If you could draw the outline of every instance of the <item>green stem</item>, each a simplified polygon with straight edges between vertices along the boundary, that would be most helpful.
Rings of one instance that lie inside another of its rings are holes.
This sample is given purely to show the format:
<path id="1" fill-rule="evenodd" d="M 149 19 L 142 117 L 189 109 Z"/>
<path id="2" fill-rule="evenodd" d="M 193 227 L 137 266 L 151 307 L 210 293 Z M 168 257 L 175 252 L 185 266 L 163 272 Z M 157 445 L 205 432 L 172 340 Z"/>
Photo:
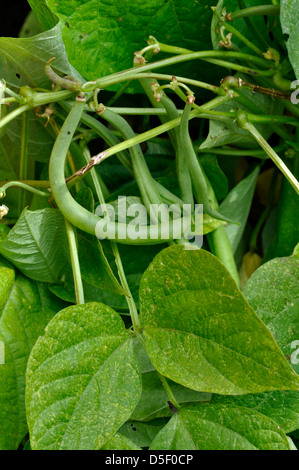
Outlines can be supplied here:
<path id="1" fill-rule="evenodd" d="M 50 184 L 49 181 L 41 180 L 24 180 L 20 181 L 6 181 L 0 182 L 0 188 L 5 185 L 8 184 L 13 183 L 13 185 L 20 183 L 24 184 L 30 187 L 37 188 L 50 188 Z"/>
<path id="2" fill-rule="evenodd" d="M 90 82 L 85 83 L 82 87 L 82 91 L 91 91 L 97 88 L 103 88 L 125 81 L 129 79 L 136 78 L 138 74 L 146 71 L 150 71 L 188 61 L 197 59 L 208 60 L 226 57 L 232 59 L 247 61 L 251 61 L 256 64 L 267 69 L 268 70 L 258 70 L 247 68 L 245 67 L 247 73 L 255 75 L 264 75 L 265 72 L 270 74 L 268 61 L 252 55 L 239 52 L 229 51 L 224 53 L 221 51 L 204 51 L 194 52 L 190 51 L 189 53 L 177 55 L 173 57 L 136 67 L 114 74 L 109 75 Z M 222 65 L 229 69 L 235 69 L 235 64 L 230 62 L 222 61 Z M 172 45 L 167 47 L 171 50 L 173 49 Z M 271 73 L 274 74 L 274 70 L 271 69 Z"/>
<path id="3" fill-rule="evenodd" d="M 180 406 L 175 397 L 166 379 L 163 375 L 158 372 L 158 375 L 167 394 L 170 402 L 173 404 L 176 409 L 180 409 Z"/>
<path id="4" fill-rule="evenodd" d="M 259 5 L 261 6 L 256 6 L 242 9 L 231 14 L 231 21 L 241 18 L 244 18 L 250 16 L 264 16 L 268 15 L 279 16 L 280 12 L 280 6 L 278 5 Z"/>
<path id="5" fill-rule="evenodd" d="M 73 227 L 65 217 L 65 223 L 67 236 L 69 245 L 71 262 L 73 274 L 75 291 L 76 299 L 76 304 L 85 304 L 84 297 L 84 293 L 80 267 L 78 253 L 76 235 Z"/>
<path id="6" fill-rule="evenodd" d="M 24 104 L 14 110 L 5 116 L 0 120 L 0 129 L 7 125 L 9 122 L 16 118 L 23 113 L 29 110 L 30 110 L 30 106 L 28 104 Z"/>
<path id="7" fill-rule="evenodd" d="M 19 172 L 19 180 L 27 180 L 28 152 L 28 148 L 29 126 L 29 112 L 25 112 L 22 117 L 21 138 L 21 144 Z M 19 192 L 18 210 L 19 214 L 21 213 L 26 204 L 26 197 L 25 192 L 22 188 Z"/>
<path id="8" fill-rule="evenodd" d="M 49 198 L 50 194 L 39 190 L 34 187 L 30 186 L 30 185 L 23 182 L 17 181 L 11 181 L 6 183 L 1 187 L 0 188 L 0 198 L 5 197 L 7 189 L 11 187 L 19 187 L 39 196 L 45 197 Z M 42 184 L 37 187 L 49 187 L 49 182 L 40 182 L 41 183 L 47 183 L 48 186 L 43 186 Z M 33 184 L 38 183 L 38 182 L 34 181 L 32 181 Z"/>
<path id="9" fill-rule="evenodd" d="M 240 127 L 248 131 L 265 151 L 275 164 L 281 171 L 298 194 L 299 194 L 299 182 L 292 173 L 282 160 L 268 143 L 259 132 L 252 123 L 248 122 L 246 114 L 242 112 L 239 113 L 238 122 Z"/>

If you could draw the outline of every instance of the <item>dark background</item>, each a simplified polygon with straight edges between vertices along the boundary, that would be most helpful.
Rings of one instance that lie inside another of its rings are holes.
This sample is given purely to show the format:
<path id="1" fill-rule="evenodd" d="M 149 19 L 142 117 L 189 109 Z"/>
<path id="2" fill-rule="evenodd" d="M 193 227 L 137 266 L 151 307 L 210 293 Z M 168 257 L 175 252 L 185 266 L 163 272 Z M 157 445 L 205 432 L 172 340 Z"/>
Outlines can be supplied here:
<path id="1" fill-rule="evenodd" d="M 30 7 L 27 0 L 0 0 L 0 37 L 2 36 L 17 37 L 20 29 L 26 17 L 30 10 Z"/>

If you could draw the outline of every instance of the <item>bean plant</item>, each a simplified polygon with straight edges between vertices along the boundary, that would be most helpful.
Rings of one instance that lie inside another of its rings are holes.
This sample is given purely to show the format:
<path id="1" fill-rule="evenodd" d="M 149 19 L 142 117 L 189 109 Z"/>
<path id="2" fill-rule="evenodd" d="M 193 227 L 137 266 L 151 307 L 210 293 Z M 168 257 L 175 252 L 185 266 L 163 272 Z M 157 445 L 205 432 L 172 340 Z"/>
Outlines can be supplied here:
<path id="1" fill-rule="evenodd" d="M 32 10 L 18 38 L 0 38 L 0 176 L 1 215 L 0 234 L 0 449 L 65 450 L 294 450 L 298 444 L 299 414 L 299 294 L 297 285 L 299 268 L 298 182 L 299 174 L 298 41 L 299 1 L 191 0 L 81 1 L 28 0 Z M 184 229 L 182 208 L 189 207 L 190 231 Z M 143 222 L 136 218 L 135 207 L 143 207 Z M 106 234 L 99 237 L 99 226 Z M 195 230 L 200 219 L 200 234 Z"/>

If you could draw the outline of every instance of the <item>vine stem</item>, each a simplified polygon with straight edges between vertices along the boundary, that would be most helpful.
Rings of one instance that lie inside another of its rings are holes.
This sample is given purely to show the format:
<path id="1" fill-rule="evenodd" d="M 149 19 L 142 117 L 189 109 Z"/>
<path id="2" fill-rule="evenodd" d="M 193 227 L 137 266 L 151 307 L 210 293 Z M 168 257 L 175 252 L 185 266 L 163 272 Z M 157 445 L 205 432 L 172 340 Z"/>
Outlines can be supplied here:
<path id="1" fill-rule="evenodd" d="M 65 222 L 67 236 L 69 245 L 71 262 L 72 269 L 73 273 L 76 301 L 77 304 L 85 304 L 84 296 L 84 292 L 79 260 L 78 253 L 76 236 L 75 231 L 73 227 L 66 218 L 64 218 Z"/>
<path id="2" fill-rule="evenodd" d="M 31 106 L 29 104 L 25 104 L 17 108 L 10 113 L 3 117 L 0 121 L 0 129 L 7 125 L 8 123 L 23 113 L 30 110 Z"/>
<path id="3" fill-rule="evenodd" d="M 298 181 L 283 161 L 277 154 L 264 138 L 252 123 L 249 122 L 245 113 L 241 112 L 238 118 L 238 122 L 240 127 L 248 131 L 265 151 L 275 164 L 280 170 L 298 194 L 299 194 L 299 183 Z"/>
<path id="4" fill-rule="evenodd" d="M 256 6 L 242 9 L 231 14 L 231 21 L 241 18 L 244 18 L 250 16 L 264 16 L 269 15 L 278 16 L 280 13 L 280 6 L 278 5 L 259 5 L 261 6 Z"/>
<path id="5" fill-rule="evenodd" d="M 29 112 L 25 112 L 22 117 L 21 138 L 21 144 L 19 172 L 19 180 L 26 180 L 27 176 L 28 152 L 28 148 L 29 126 Z M 22 188 L 19 192 L 18 211 L 20 215 L 23 208 L 26 204 L 26 197 L 25 192 Z"/>
<path id="6" fill-rule="evenodd" d="M 269 62 L 264 59 L 252 55 L 239 52 L 229 51 L 225 53 L 221 51 L 201 51 L 195 52 L 187 50 L 189 53 L 181 53 L 178 55 L 162 60 L 132 68 L 118 73 L 109 75 L 90 82 L 86 82 L 82 87 L 82 91 L 91 91 L 97 88 L 102 88 L 128 80 L 132 79 L 137 74 L 142 72 L 155 70 L 159 68 L 168 66 L 192 60 L 199 59 L 212 60 L 223 59 L 224 56 L 231 59 L 237 59 L 252 62 L 266 68 L 266 70 L 258 70 L 246 67 L 241 68 L 243 72 L 256 76 L 261 75 L 273 75 L 275 70 L 269 69 Z M 164 45 L 158 43 L 165 48 L 165 52 L 169 52 L 173 53 L 177 52 L 177 47 Z M 229 69 L 235 69 L 236 64 L 227 61 L 221 61 L 222 65 Z"/>
<path id="7" fill-rule="evenodd" d="M 4 197 L 6 194 L 6 190 L 10 188 L 11 187 L 19 187 L 39 196 L 48 197 L 49 197 L 49 193 L 44 192 L 39 190 L 34 187 L 29 185 L 24 182 L 18 181 L 11 181 L 6 183 L 1 187 L 0 188 L 0 198 Z M 36 185 L 39 187 L 43 187 L 48 188 L 50 185 L 48 181 L 44 182 L 44 181 L 39 182 L 44 184 Z M 38 182 L 34 181 L 30 182 L 29 179 L 27 183 L 32 183 L 34 184 Z"/>

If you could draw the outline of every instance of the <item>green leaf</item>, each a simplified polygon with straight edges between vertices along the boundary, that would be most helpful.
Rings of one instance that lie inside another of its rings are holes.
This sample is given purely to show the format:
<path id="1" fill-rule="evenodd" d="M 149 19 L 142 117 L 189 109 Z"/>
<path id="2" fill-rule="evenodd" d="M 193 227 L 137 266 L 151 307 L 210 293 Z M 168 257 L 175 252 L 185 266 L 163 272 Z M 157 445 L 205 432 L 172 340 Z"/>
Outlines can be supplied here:
<path id="1" fill-rule="evenodd" d="M 282 29 L 284 34 L 290 34 L 290 28 L 292 17 L 294 13 L 293 8 L 296 4 L 296 0 L 281 0 L 280 5 L 281 3 L 280 12 L 280 17 Z"/>
<path id="2" fill-rule="evenodd" d="M 0 364 L 0 419 L 1 423 L 0 450 L 15 450 L 27 432 L 27 424 L 25 410 L 25 375 L 27 362 L 30 351 L 39 335 L 43 334 L 44 329 L 48 322 L 64 305 L 51 295 L 44 284 L 33 282 L 21 275 L 15 276 L 14 270 L 6 264 L 0 263 L 0 341 L 4 343 L 5 360 L 4 364 Z"/>
<path id="3" fill-rule="evenodd" d="M 266 392 L 259 394 L 251 394 L 240 396 L 228 396 L 212 395 L 211 404 L 221 403 L 222 404 L 229 404 L 252 409 L 268 417 L 277 423 L 285 433 L 289 433 L 299 428 L 299 393 L 291 391 L 276 391 L 272 392 Z"/>
<path id="4" fill-rule="evenodd" d="M 233 253 L 236 253 L 236 251 L 243 235 L 251 206 L 254 193 L 260 169 L 258 165 L 250 175 L 245 178 L 236 186 L 232 189 L 228 195 L 220 205 L 220 213 L 231 219 L 238 221 L 240 225 L 232 224 L 228 224 L 224 227 L 227 233 L 232 247 Z"/>
<path id="5" fill-rule="evenodd" d="M 273 335 L 278 343 L 289 362 L 296 372 L 299 373 L 299 365 L 294 363 L 292 365 L 291 357 L 294 350 L 292 346 L 293 342 L 299 339 L 299 292 L 298 288 L 299 266 L 299 260 L 293 257 L 274 259 L 263 265 L 253 274 L 247 283 L 244 290 L 244 295 L 249 303 L 266 325 Z"/>
<path id="6" fill-rule="evenodd" d="M 190 0 L 186 6 L 179 0 L 150 0 L 144 1 L 138 0 L 134 2 L 134 8 L 127 2 L 91 0 L 84 1 L 76 0 L 71 3 L 67 1 L 42 0 L 43 8 L 47 7 L 59 18 L 64 41 L 70 62 L 86 79 L 90 80 L 132 67 L 133 61 L 133 53 L 145 46 L 149 35 L 156 36 L 162 42 L 194 50 L 194 51 L 211 48 L 209 35 L 210 21 L 212 17 L 212 12 L 210 7 L 214 5 L 214 0 L 206 0 L 202 2 Z M 203 80 L 212 74 L 209 70 L 218 70 L 211 65 L 207 70 L 198 62 L 173 68 L 172 74 L 194 77 L 200 76 Z M 40 0 L 30 0 L 30 4 L 42 23 L 48 24 L 48 12 L 40 11 Z M 133 84 L 128 91 L 132 91 L 137 87 Z M 200 26 L 196 19 L 200 18 Z"/>
<path id="7" fill-rule="evenodd" d="M 265 323 L 272 333 L 294 369 L 298 371 L 298 365 L 291 363 L 291 356 L 293 351 L 292 346 L 294 339 L 298 338 L 295 333 L 299 328 L 298 320 L 299 316 L 298 290 L 297 285 L 299 262 L 294 257 L 280 259 L 275 259 L 260 267 L 249 280 L 243 292 L 248 301 Z M 268 393 L 236 397 L 223 397 L 214 395 L 211 403 L 230 403 L 254 409 L 274 420 L 286 434 L 299 428 L 299 392 L 285 391 L 277 391 Z"/>
<path id="8" fill-rule="evenodd" d="M 289 59 L 292 65 L 297 79 L 299 79 L 299 54 L 298 50 L 299 32 L 298 28 L 299 14 L 299 0 L 282 0 L 281 11 L 281 21 L 284 33 L 289 34 L 289 38 L 287 42 L 287 47 L 289 54 Z"/>
<path id="9" fill-rule="evenodd" d="M 117 313 L 103 304 L 92 303 L 70 307 L 57 314 L 46 328 L 46 334 L 38 340 L 32 351 L 28 364 L 27 375 L 26 403 L 31 445 L 33 449 L 91 450 L 100 448 L 110 441 L 122 424 L 129 419 L 139 399 L 141 391 L 140 371 L 134 356 L 132 338 Z"/>
<path id="10" fill-rule="evenodd" d="M 34 87 L 45 88 L 51 89 L 51 83 L 44 70 L 47 62 L 50 58 L 55 57 L 53 67 L 56 72 L 63 75 L 72 75 L 82 79 L 74 68 L 70 65 L 62 39 L 59 24 L 49 31 L 42 33 L 31 38 L 10 38 L 4 37 L 0 38 L 0 78 L 5 80 L 8 86 L 18 89 L 22 86 L 27 85 Z"/>
<path id="11" fill-rule="evenodd" d="M 18 221 L 4 240 L 0 242 L 0 253 L 11 262 L 24 274 L 32 279 L 47 282 L 54 282 L 57 278 L 61 270 L 66 263 L 65 256 L 65 227 L 63 217 L 58 210 L 48 208 L 32 212 L 26 209 L 22 213 Z"/>
<path id="12" fill-rule="evenodd" d="M 203 250 L 186 250 L 181 246 L 171 246 L 158 254 L 143 276 L 140 287 L 141 320 L 145 334 L 147 351 L 154 366 L 159 372 L 172 380 L 195 390 L 234 395 L 276 390 L 299 390 L 299 377 L 293 372 L 269 331 L 248 304 L 224 267 L 216 257 Z"/>
<path id="13" fill-rule="evenodd" d="M 156 437 L 150 448 L 152 450 L 291 450 L 287 438 L 274 421 L 252 410 L 230 405 L 209 405 L 186 408 L 175 415 Z"/>

